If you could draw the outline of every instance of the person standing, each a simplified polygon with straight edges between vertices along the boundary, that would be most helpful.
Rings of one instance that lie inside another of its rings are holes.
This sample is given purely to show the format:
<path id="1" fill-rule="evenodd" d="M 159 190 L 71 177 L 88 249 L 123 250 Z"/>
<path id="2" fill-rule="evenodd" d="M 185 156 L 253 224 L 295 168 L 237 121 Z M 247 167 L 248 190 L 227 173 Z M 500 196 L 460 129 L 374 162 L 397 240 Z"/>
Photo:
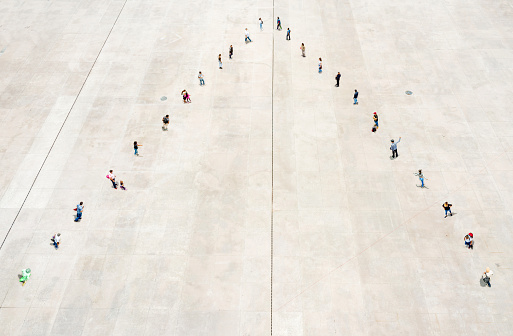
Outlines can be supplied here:
<path id="1" fill-rule="evenodd" d="M 114 188 L 117 189 L 117 185 L 115 180 L 116 178 L 117 177 L 113 174 L 113 170 L 110 170 L 108 175 L 106 176 L 112 183 Z M 78 210 L 78 207 L 77 208 Z"/>
<path id="2" fill-rule="evenodd" d="M 259 19 L 259 22 L 260 30 L 263 31 L 263 21 L 260 17 Z"/>
<path id="3" fill-rule="evenodd" d="M 162 120 L 163 124 L 162 129 L 163 131 L 167 131 L 168 130 L 169 120 L 169 115 L 165 115 L 167 116 L 164 116 Z"/>
<path id="4" fill-rule="evenodd" d="M 306 57 L 305 54 L 305 47 L 304 43 L 302 43 L 300 48 L 302 52 L 302 57 Z"/>
<path id="5" fill-rule="evenodd" d="M 183 102 L 184 104 L 187 103 L 187 91 L 184 89 L 181 93 L 181 94 L 183 98 Z"/>
<path id="6" fill-rule="evenodd" d="M 229 50 L 229 59 L 232 59 L 233 53 L 233 45 L 230 45 Z"/>
<path id="7" fill-rule="evenodd" d="M 425 188 L 424 181 L 424 176 L 421 169 L 419 169 L 417 174 L 416 172 L 415 175 L 419 177 L 419 179 L 421 182 L 421 186 L 419 187 L 424 188 Z M 427 181 L 427 178 L 426 179 Z"/>
<path id="8" fill-rule="evenodd" d="M 443 218 L 446 218 L 448 214 L 451 216 L 452 216 L 452 212 L 451 210 L 452 204 L 450 204 L 447 202 L 446 202 L 442 205 L 445 211 L 445 217 Z"/>
<path id="9" fill-rule="evenodd" d="M 339 71 L 335 78 L 336 80 L 336 85 L 334 86 L 339 87 L 339 83 L 341 76 L 340 72 Z"/>
<path id="10" fill-rule="evenodd" d="M 248 30 L 246 27 L 245 32 L 245 41 L 247 44 L 248 40 L 250 42 L 252 42 L 250 38 L 250 35 Z"/>
<path id="11" fill-rule="evenodd" d="M 488 286 L 489 287 L 491 287 L 490 280 L 490 279 L 493 274 L 493 270 L 492 272 L 488 266 L 482 276 L 483 280 Z"/>
<path id="12" fill-rule="evenodd" d="M 218 57 L 219 69 L 222 69 L 222 61 L 221 54 L 219 54 Z"/>
<path id="13" fill-rule="evenodd" d="M 318 69 L 318 73 L 322 73 L 322 58 L 319 58 Z"/>
<path id="14" fill-rule="evenodd" d="M 377 112 L 374 112 L 373 115 L 373 120 L 375 125 L 376 131 L 379 127 L 378 120 L 378 117 Z"/>
<path id="15" fill-rule="evenodd" d="M 355 88 L 355 92 L 353 97 L 354 101 L 353 105 L 354 103 L 354 105 L 358 105 L 358 101 L 357 100 L 358 96 L 358 92 Z"/>
<path id="16" fill-rule="evenodd" d="M 286 40 L 290 40 L 291 39 L 290 36 L 290 32 L 291 32 L 290 28 L 287 28 L 287 31 Z"/>
<path id="17" fill-rule="evenodd" d="M 282 29 L 281 22 L 280 18 L 278 16 L 277 19 L 277 30 L 281 30 Z"/>
<path id="18" fill-rule="evenodd" d="M 77 205 L 76 210 L 77 212 L 76 217 L 74 221 L 77 222 L 81 220 L 82 215 L 84 207 L 83 202 L 81 202 Z"/>
<path id="19" fill-rule="evenodd" d="M 399 137 L 399 141 L 396 143 L 392 138 L 391 143 L 390 149 L 392 152 L 392 156 L 391 158 L 393 159 L 397 157 L 398 157 L 397 146 L 397 144 L 401 141 L 401 137 Z"/>
<path id="20" fill-rule="evenodd" d="M 198 77 L 200 82 L 200 86 L 205 85 L 204 78 L 204 76 L 200 70 Z"/>
<path id="21" fill-rule="evenodd" d="M 27 280 L 30 278 L 31 274 L 31 269 L 29 268 L 25 269 L 24 268 L 21 272 L 21 277 L 19 279 L 20 282 L 22 282 L 22 286 L 24 286 Z"/>
<path id="22" fill-rule="evenodd" d="M 56 250 L 57 249 L 59 248 L 60 240 L 60 235 L 62 234 L 58 233 L 51 238 L 53 239 L 51 239 Z"/>
<path id="23" fill-rule="evenodd" d="M 134 155 L 139 156 L 138 150 L 139 146 L 143 146 L 139 144 L 138 145 L 137 141 L 134 141 Z"/>

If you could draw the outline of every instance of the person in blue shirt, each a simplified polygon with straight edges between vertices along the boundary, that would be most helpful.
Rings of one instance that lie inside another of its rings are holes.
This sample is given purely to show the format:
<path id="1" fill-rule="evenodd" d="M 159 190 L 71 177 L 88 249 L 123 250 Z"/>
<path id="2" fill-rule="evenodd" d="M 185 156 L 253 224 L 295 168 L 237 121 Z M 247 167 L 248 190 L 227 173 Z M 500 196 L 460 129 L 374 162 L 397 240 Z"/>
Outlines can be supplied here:
<path id="1" fill-rule="evenodd" d="M 398 142 L 396 144 L 393 139 L 391 141 L 392 145 L 391 143 L 390 149 L 392 152 L 392 157 L 390 158 L 394 158 L 398 157 L 397 148 L 397 144 L 401 141 L 401 137 L 400 137 Z"/>
<path id="2" fill-rule="evenodd" d="M 280 18 L 278 16 L 277 19 L 277 30 L 281 30 L 282 29 L 281 22 Z"/>
<path id="3" fill-rule="evenodd" d="M 79 222 L 77 221 L 81 220 L 83 209 L 84 207 L 83 202 L 80 202 L 76 209 L 77 213 L 76 217 L 75 222 Z"/>
<path id="4" fill-rule="evenodd" d="M 290 40 L 290 32 L 291 32 L 290 28 L 287 28 L 286 40 Z"/>
<path id="5" fill-rule="evenodd" d="M 355 88 L 355 92 L 353 97 L 354 101 L 354 105 L 358 105 L 358 101 L 357 100 L 358 96 L 358 92 Z"/>

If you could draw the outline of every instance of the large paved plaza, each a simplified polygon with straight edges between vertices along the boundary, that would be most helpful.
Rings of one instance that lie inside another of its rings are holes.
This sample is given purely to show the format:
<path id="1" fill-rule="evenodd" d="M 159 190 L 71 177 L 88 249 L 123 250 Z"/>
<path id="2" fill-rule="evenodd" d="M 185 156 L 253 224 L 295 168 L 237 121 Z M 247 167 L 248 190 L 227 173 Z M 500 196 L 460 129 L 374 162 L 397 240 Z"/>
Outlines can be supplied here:
<path id="1" fill-rule="evenodd" d="M 435 0 L 429 1 L 381 0 L 189 0 L 4 0 L 0 1 L 0 269 L 0 335 L 112 335 L 315 336 L 338 335 L 509 335 L 513 334 L 513 128 L 513 0 Z M 111 168 L 128 190 L 114 189 L 106 176 Z M 481 277 L 487 266 L 492 269 L 491 287 L 485 287 Z M 471 231 L 474 235 L 475 249 L 467 249 L 462 238 Z M 33 274 L 23 287 L 17 276 L 28 267 Z M 397 159 L 391 160 L 390 141 L 400 139 Z M 76 205 L 84 201 L 83 220 L 74 223 Z M 451 203 L 454 216 L 444 218 L 444 201 Z M 61 232 L 60 249 L 55 249 L 49 239 Z M 372 134 L 373 111 L 379 114 L 379 129 Z M 180 92 L 187 89 L 193 102 L 184 105 Z M 418 170 L 422 168 L 427 188 L 419 188 Z M 163 131 L 161 119 L 170 114 L 169 131 Z M 244 43 L 244 28 L 249 30 L 252 43 Z M 204 73 L 206 86 L 199 86 L 198 71 Z M 281 18 L 283 30 L 276 30 L 276 16 Z M 359 90 L 358 105 L 353 104 L 354 89 Z M 334 87 L 337 72 L 341 73 L 340 87 Z M 133 141 L 143 144 L 134 156 Z M 230 44 L 234 49 L 233 60 L 227 56 Z M 306 57 L 301 56 L 300 43 L 306 46 Z M 319 57 L 323 64 L 323 74 L 318 74 Z M 220 52 L 224 69 L 217 67 Z M 290 26 L 291 40 L 284 38 Z M 261 32 L 258 19 L 265 21 Z"/>

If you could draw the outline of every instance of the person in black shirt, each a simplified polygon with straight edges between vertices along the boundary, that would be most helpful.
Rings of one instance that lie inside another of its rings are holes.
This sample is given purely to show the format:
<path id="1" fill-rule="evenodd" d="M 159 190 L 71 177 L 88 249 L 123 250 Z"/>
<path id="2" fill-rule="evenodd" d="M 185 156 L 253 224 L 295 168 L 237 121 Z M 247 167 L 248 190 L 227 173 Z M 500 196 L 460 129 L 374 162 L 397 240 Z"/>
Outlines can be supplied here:
<path id="1" fill-rule="evenodd" d="M 452 207 L 452 204 L 450 204 L 447 202 L 446 202 L 442 205 L 445 211 L 445 217 L 443 218 L 446 218 L 448 213 L 449 213 L 451 217 L 452 215 L 452 213 L 450 208 Z"/>
<path id="2" fill-rule="evenodd" d="M 354 105 L 358 105 L 358 101 L 357 100 L 358 96 L 358 92 L 355 88 L 355 92 L 353 97 L 354 101 Z"/>
<path id="3" fill-rule="evenodd" d="M 339 71 L 335 78 L 336 80 L 336 85 L 334 86 L 339 87 L 339 83 L 341 76 L 340 72 Z"/>

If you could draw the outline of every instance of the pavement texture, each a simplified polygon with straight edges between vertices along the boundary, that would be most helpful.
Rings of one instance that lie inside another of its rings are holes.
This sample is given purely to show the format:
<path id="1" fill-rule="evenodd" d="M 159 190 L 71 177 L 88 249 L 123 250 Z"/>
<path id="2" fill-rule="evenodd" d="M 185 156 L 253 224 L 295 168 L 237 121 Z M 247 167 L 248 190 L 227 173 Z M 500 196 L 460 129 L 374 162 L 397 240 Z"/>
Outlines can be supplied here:
<path id="1" fill-rule="evenodd" d="M 510 111 L 513 104 L 513 6 L 512 0 L 355 1 L 271 0 L 255 1 L 99 0 L 67 1 L 5 0 L 0 3 L 0 326 L 0 335 L 390 335 L 511 335 L 513 324 L 513 178 L 513 130 Z M 128 190 L 114 189 L 106 176 L 110 168 Z M 494 270 L 490 289 L 479 279 L 487 266 Z M 83 219 L 76 224 L 73 210 L 81 200 L 85 206 Z M 390 139 L 400 139 L 397 159 L 390 160 Z M 22 287 L 17 276 L 27 267 L 33 271 L 30 280 Z M 466 249 L 462 238 L 473 231 L 476 248 Z M 418 188 L 417 169 L 423 169 L 427 188 Z M 454 216 L 445 218 L 441 204 L 451 202 Z M 379 130 L 372 134 L 372 112 L 379 114 Z M 53 249 L 50 238 L 61 232 L 60 249 Z M 193 102 L 184 105 L 179 92 L 187 89 Z M 170 114 L 169 131 L 162 131 L 161 119 Z M 207 85 L 199 87 L 198 72 L 202 70 Z M 283 31 L 274 30 L 277 15 L 281 18 Z M 359 90 L 359 105 L 353 105 L 353 90 Z M 244 43 L 244 28 L 249 30 L 252 43 Z M 234 45 L 234 59 L 228 59 L 228 46 Z M 340 87 L 334 87 L 336 73 L 341 72 Z M 222 53 L 223 69 L 218 69 L 217 54 Z M 143 145 L 134 156 L 133 140 Z M 324 62 L 322 75 L 317 70 L 319 57 Z M 306 45 L 306 57 L 301 57 L 300 43 Z M 264 20 L 264 31 L 259 30 L 258 17 Z M 284 39 L 289 26 L 292 40 Z"/>

